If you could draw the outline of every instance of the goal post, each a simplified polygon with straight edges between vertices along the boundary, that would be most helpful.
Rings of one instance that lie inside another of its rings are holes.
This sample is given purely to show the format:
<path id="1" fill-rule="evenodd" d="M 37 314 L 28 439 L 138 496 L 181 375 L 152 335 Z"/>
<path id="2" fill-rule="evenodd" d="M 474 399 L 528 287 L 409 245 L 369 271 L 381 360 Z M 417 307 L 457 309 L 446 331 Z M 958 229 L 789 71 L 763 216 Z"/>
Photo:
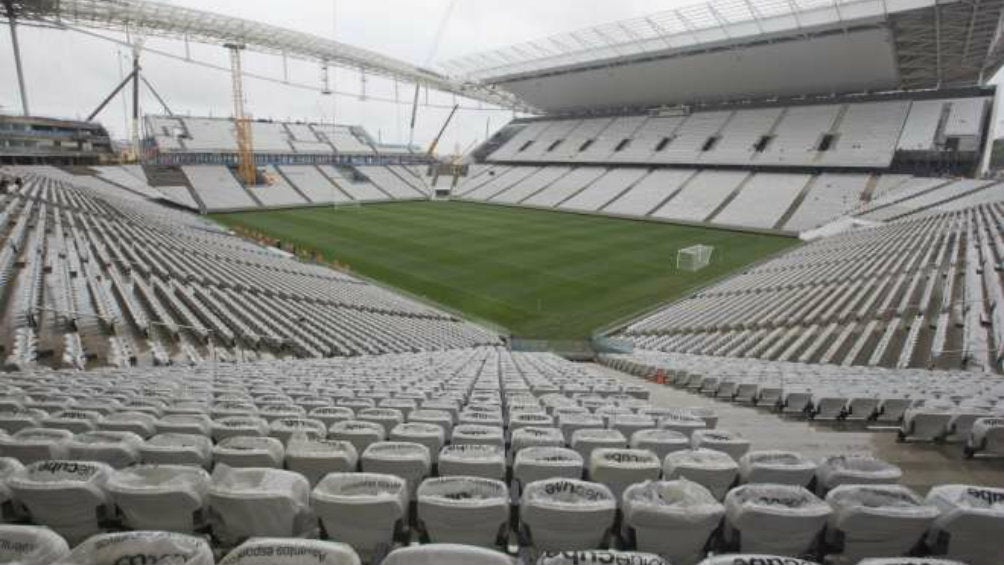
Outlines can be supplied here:
<path id="1" fill-rule="evenodd" d="M 676 267 L 679 270 L 692 271 L 697 271 L 706 267 L 710 264 L 714 247 L 700 244 L 684 248 L 678 249 L 676 260 Z"/>

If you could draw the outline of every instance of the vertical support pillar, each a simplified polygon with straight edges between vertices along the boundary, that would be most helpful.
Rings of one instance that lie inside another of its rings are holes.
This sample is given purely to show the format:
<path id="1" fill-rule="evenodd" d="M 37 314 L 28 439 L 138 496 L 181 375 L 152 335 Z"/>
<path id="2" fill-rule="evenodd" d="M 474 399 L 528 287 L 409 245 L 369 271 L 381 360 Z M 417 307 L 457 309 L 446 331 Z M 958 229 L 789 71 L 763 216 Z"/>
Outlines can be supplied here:
<path id="1" fill-rule="evenodd" d="M 22 60 L 16 26 L 16 16 L 11 0 L 4 0 L 4 5 L 9 23 L 10 32 L 14 57 L 20 97 L 23 115 L 30 116 L 29 104 L 23 70 Z"/>

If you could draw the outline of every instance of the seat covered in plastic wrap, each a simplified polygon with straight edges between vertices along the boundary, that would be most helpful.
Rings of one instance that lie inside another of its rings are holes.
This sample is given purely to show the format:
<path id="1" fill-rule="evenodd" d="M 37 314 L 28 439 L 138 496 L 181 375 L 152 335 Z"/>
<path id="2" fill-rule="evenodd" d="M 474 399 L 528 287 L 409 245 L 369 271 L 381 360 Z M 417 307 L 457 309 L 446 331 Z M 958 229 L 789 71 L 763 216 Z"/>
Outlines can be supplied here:
<path id="1" fill-rule="evenodd" d="M 427 446 L 434 464 L 438 461 L 439 452 L 443 449 L 446 441 L 446 433 L 443 426 L 434 423 L 420 422 L 408 422 L 399 424 L 392 429 L 389 436 L 390 441 L 398 441 L 418 443 Z"/>
<path id="2" fill-rule="evenodd" d="M 60 460 L 46 460 L 33 463 L 16 472 L 7 483 L 16 499 L 25 505 L 31 516 L 33 523 L 50 527 L 72 544 L 76 543 L 99 532 L 103 521 L 109 514 L 108 499 L 104 486 L 114 470 L 104 463 Z"/>
<path id="3" fill-rule="evenodd" d="M 431 473 L 431 455 L 426 447 L 420 444 L 409 442 L 380 442 L 370 445 L 361 455 L 361 469 L 366 472 L 392 474 L 404 478 L 408 483 L 409 499 L 413 499 L 418 484 Z"/>
<path id="4" fill-rule="evenodd" d="M 543 551 L 536 561 L 536 565 L 571 565 L 594 564 L 655 565 L 676 565 L 676 562 L 671 562 L 658 555 L 649 553 L 609 550 L 579 550 L 575 551 Z"/>
<path id="5" fill-rule="evenodd" d="M 689 450 L 691 446 L 691 440 L 681 432 L 665 429 L 646 429 L 637 431 L 631 435 L 629 444 L 632 449 L 646 449 L 653 452 L 662 462 L 669 453 L 678 451 Z"/>
<path id="6" fill-rule="evenodd" d="M 893 557 L 906 555 L 917 545 L 939 514 L 938 506 L 927 503 L 911 490 L 899 485 L 868 484 L 864 485 L 846 484 L 835 488 L 827 494 L 826 500 L 833 508 L 826 534 L 827 542 L 839 548 L 837 554 L 829 556 L 836 562 L 854 564 L 866 557 Z"/>
<path id="7" fill-rule="evenodd" d="M 481 444 L 494 445 L 503 448 L 505 447 L 505 436 L 504 429 L 500 426 L 496 426 L 477 424 L 459 424 L 453 428 L 451 439 L 452 445 L 475 444 Z"/>
<path id="8" fill-rule="evenodd" d="M 140 457 L 139 448 L 144 442 L 143 438 L 134 433 L 125 431 L 93 431 L 78 434 L 67 443 L 68 458 L 74 460 L 103 462 L 117 469 L 123 468 L 138 462 Z"/>
<path id="9" fill-rule="evenodd" d="M 210 475 L 200 467 L 180 465 L 138 465 L 115 472 L 109 479 L 105 487 L 112 501 L 122 514 L 124 523 L 128 528 L 138 530 L 162 530 L 183 533 L 190 533 L 203 526 L 206 519 L 205 512 L 206 500 L 210 484 Z"/>
<path id="10" fill-rule="evenodd" d="M 426 479 L 417 490 L 418 514 L 431 541 L 435 543 L 457 543 L 489 547 L 496 545 L 499 541 L 509 517 L 509 492 L 502 480 L 470 476 L 451 476 Z"/>
<path id="11" fill-rule="evenodd" d="M 386 440 L 386 432 L 383 426 L 377 422 L 354 420 L 340 421 L 330 425 L 328 437 L 332 439 L 347 441 L 353 444 L 358 454 L 361 454 L 372 444 Z"/>
<path id="12" fill-rule="evenodd" d="M 310 487 L 306 479 L 298 473 L 270 468 L 233 468 L 221 463 L 214 470 L 208 496 L 211 523 L 215 534 L 226 544 L 236 543 L 250 537 L 297 537 L 312 534 L 316 520 L 309 505 Z"/>
<path id="13" fill-rule="evenodd" d="M 638 550 L 666 556 L 673 565 L 692 565 L 699 561 L 710 538 L 721 522 L 725 509 L 706 488 L 692 481 L 682 479 L 671 481 L 647 481 L 630 486 L 624 493 L 622 507 L 624 519 L 624 527 L 633 537 Z"/>
<path id="14" fill-rule="evenodd" d="M 716 429 L 712 430 L 695 430 L 691 436 L 693 449 L 711 449 L 724 452 L 737 461 L 750 450 L 750 442 L 737 433 L 727 430 Z"/>
<path id="15" fill-rule="evenodd" d="M 117 565 L 137 563 L 168 563 L 180 565 L 214 565 L 213 552 L 208 542 L 203 538 L 178 533 L 158 531 L 131 531 L 96 535 L 77 545 L 63 562 L 69 565 Z"/>
<path id="16" fill-rule="evenodd" d="M 495 445 L 483 444 L 460 444 L 458 445 L 449 445 L 443 448 L 439 456 L 438 472 L 440 476 L 467 476 L 482 477 L 490 479 L 504 480 L 506 472 L 506 463 L 504 450 Z"/>
<path id="17" fill-rule="evenodd" d="M 740 481 L 744 483 L 765 483 L 795 485 L 805 487 L 809 486 L 817 470 L 817 464 L 799 453 L 787 451 L 771 450 L 773 451 L 751 451 L 742 456 L 739 460 L 739 473 Z"/>
<path id="18" fill-rule="evenodd" d="M 570 447 L 581 454 L 584 460 L 588 462 L 594 449 L 603 448 L 627 448 L 627 438 L 620 432 L 616 430 L 606 429 L 598 429 L 586 428 L 574 431 L 571 436 Z"/>
<path id="19" fill-rule="evenodd" d="M 519 451 L 515 456 L 513 467 L 513 478 L 523 486 L 535 481 L 551 478 L 562 478 L 581 479 L 583 474 L 584 462 L 580 454 L 570 449 L 562 447 L 528 447 Z"/>
<path id="20" fill-rule="evenodd" d="M 741 551 L 797 557 L 809 552 L 832 512 L 829 505 L 802 486 L 770 484 L 747 484 L 732 489 L 725 498 L 726 516 L 726 539 L 733 542 L 737 541 Z"/>
<path id="21" fill-rule="evenodd" d="M 316 439 L 308 437 L 304 434 L 295 434 L 288 444 L 285 453 L 286 468 L 304 475 L 313 487 L 326 475 L 333 472 L 352 472 L 356 470 L 359 457 L 352 443 L 341 440 Z"/>
<path id="22" fill-rule="evenodd" d="M 403 547 L 390 552 L 380 565 L 516 565 L 515 559 L 503 553 L 489 549 L 473 546 L 458 544 L 426 544 L 426 545 Z"/>
<path id="23" fill-rule="evenodd" d="M 210 468 L 213 460 L 213 447 L 211 439 L 205 435 L 168 432 L 155 435 L 139 447 L 141 462 L 148 464 L 187 465 Z"/>
<path id="24" fill-rule="evenodd" d="M 724 499 L 726 493 L 735 481 L 738 473 L 738 464 L 727 454 L 719 451 L 704 449 L 681 451 L 670 453 L 663 462 L 663 478 L 669 480 L 683 478 L 699 483 L 706 488 L 719 500 Z"/>
<path id="25" fill-rule="evenodd" d="M 330 473 L 321 480 L 311 493 L 311 503 L 328 537 L 348 543 L 363 556 L 372 555 L 380 546 L 391 546 L 398 523 L 406 518 L 409 505 L 407 481 L 399 476 L 364 472 L 360 473 Z"/>
<path id="26" fill-rule="evenodd" d="M 937 554 L 973 565 L 998 565 L 1004 562 L 1004 505 L 1004 489 L 969 485 L 942 485 L 931 488 L 925 501 L 937 507 L 940 513 L 929 531 L 928 546 L 932 547 Z"/>
<path id="27" fill-rule="evenodd" d="M 655 454 L 647 450 L 614 448 L 598 448 L 593 451 L 589 464 L 589 480 L 607 485 L 619 503 L 623 493 L 632 484 L 658 479 L 661 473 L 662 463 Z"/>
<path id="28" fill-rule="evenodd" d="M 276 438 L 260 436 L 232 436 L 224 439 L 213 448 L 213 460 L 216 465 L 224 464 L 233 467 L 259 467 L 282 468 L 285 452 L 283 444 Z"/>
<path id="29" fill-rule="evenodd" d="M 531 544 L 536 549 L 542 551 L 559 551 L 600 548 L 615 519 L 617 503 L 609 488 L 601 484 L 572 479 L 554 478 L 532 482 L 524 487 L 520 504 L 520 519 Z"/>
<path id="30" fill-rule="evenodd" d="M 296 539 L 260 537 L 248 540 L 232 550 L 219 561 L 219 565 L 303 565 L 307 564 L 330 565 L 361 565 L 361 560 L 351 546 L 345 543 L 308 539 Z"/>
<path id="31" fill-rule="evenodd" d="M 0 456 L 15 458 L 24 464 L 28 464 L 43 460 L 56 459 L 66 459 L 68 452 L 68 442 L 72 439 L 74 434 L 68 430 L 41 428 L 24 428 L 9 436 L 0 436 Z"/>
<path id="32" fill-rule="evenodd" d="M 722 554 L 706 558 L 698 565 L 818 565 L 816 562 L 803 559 L 786 556 L 780 556 L 756 554 Z"/>
<path id="33" fill-rule="evenodd" d="M 817 485 L 817 491 L 822 494 L 837 486 L 845 484 L 896 484 L 902 476 L 901 468 L 869 455 L 837 455 L 824 458 L 820 463 L 816 471 Z"/>
<path id="34" fill-rule="evenodd" d="M 68 543 L 60 536 L 49 528 L 39 526 L 0 524 L 0 563 L 20 565 L 46 565 L 63 562 L 69 553 Z"/>

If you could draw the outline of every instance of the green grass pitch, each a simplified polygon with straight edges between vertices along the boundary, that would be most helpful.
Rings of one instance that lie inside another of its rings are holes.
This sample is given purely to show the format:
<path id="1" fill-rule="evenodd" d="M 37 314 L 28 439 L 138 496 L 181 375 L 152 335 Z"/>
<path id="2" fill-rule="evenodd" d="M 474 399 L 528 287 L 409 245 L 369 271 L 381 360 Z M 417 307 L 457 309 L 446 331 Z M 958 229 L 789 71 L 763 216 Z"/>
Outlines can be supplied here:
<path id="1" fill-rule="evenodd" d="M 509 329 L 516 337 L 538 339 L 584 339 L 599 327 L 687 293 L 694 288 L 798 243 L 792 238 L 529 209 L 456 202 L 415 202 L 379 204 L 345 208 L 314 208 L 223 214 L 213 217 L 227 226 L 252 229 L 321 253 L 328 260 L 337 260 L 359 273 Z M 700 243 L 716 247 L 710 267 L 695 273 L 675 270 L 677 249 Z"/>

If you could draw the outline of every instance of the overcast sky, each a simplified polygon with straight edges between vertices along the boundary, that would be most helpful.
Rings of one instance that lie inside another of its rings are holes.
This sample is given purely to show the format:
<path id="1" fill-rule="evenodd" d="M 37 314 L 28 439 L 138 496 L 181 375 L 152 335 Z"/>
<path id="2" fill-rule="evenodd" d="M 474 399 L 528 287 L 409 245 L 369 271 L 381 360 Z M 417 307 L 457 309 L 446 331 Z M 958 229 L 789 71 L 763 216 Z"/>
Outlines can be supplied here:
<path id="1" fill-rule="evenodd" d="M 421 65 L 487 49 L 496 48 L 550 34 L 620 19 L 634 17 L 693 3 L 689 0 L 457 0 L 436 53 L 432 53 L 436 32 L 451 0 L 167 0 L 176 4 L 252 19 L 330 37 Z M 112 90 L 131 63 L 126 48 L 72 31 L 41 30 L 21 27 L 21 40 L 32 114 L 83 118 Z M 398 104 L 359 99 L 361 83 L 358 71 L 334 70 L 332 87 L 351 96 L 323 96 L 318 92 L 322 73 L 317 65 L 290 61 L 289 81 L 316 87 L 316 91 L 247 78 L 245 83 L 248 112 L 260 118 L 324 121 L 362 125 L 373 135 L 388 143 L 407 142 L 412 86 L 401 84 L 397 90 Z M 145 75 L 177 114 L 232 116 L 229 74 L 149 53 L 143 61 Z M 440 151 L 463 150 L 484 139 L 486 128 L 494 131 L 513 117 L 509 111 L 462 110 L 444 136 Z M 5 28 L 0 33 L 0 113 L 20 112 L 9 34 Z M 420 108 L 414 141 L 424 145 L 431 141 L 447 114 L 452 97 L 432 94 L 428 101 L 443 108 Z M 245 57 L 245 70 L 278 78 L 284 76 L 281 58 L 249 53 Z M 117 137 L 127 136 L 124 99 L 115 100 L 98 118 Z M 192 45 L 192 58 L 224 66 L 229 63 L 222 47 Z M 369 96 L 395 98 L 395 84 L 372 76 L 365 85 Z M 183 56 L 185 47 L 178 42 L 150 39 L 146 45 Z M 143 113 L 162 112 L 155 99 L 144 91 L 142 99 Z"/>

